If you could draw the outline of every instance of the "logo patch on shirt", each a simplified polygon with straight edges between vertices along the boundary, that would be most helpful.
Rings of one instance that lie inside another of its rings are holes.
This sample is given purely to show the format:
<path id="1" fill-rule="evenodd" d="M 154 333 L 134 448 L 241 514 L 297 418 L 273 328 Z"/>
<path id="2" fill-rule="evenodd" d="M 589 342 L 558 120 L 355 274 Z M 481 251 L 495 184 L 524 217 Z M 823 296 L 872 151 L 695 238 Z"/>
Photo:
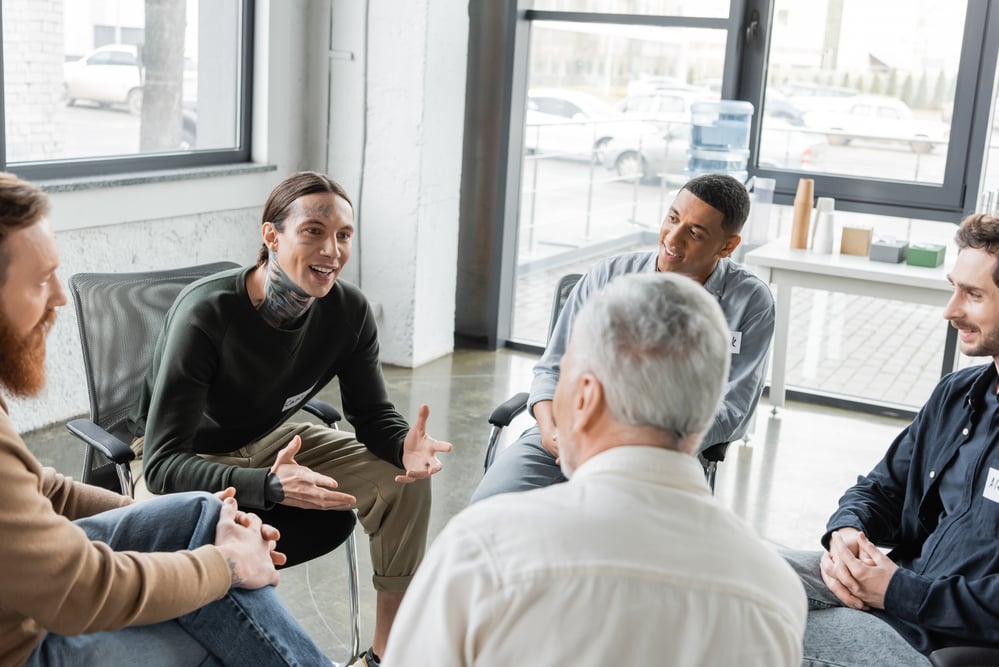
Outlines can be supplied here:
<path id="1" fill-rule="evenodd" d="M 733 354 L 739 354 L 741 349 L 742 331 L 732 331 L 730 334 L 730 352 Z"/>
<path id="2" fill-rule="evenodd" d="M 287 398 L 282 408 L 282 412 L 287 410 L 296 405 L 307 395 L 311 392 L 315 385 L 313 385 L 304 391 L 291 397 Z"/>
<path id="3" fill-rule="evenodd" d="M 999 504 L 999 471 L 995 468 L 990 468 L 988 476 L 983 493 L 983 497 Z"/>

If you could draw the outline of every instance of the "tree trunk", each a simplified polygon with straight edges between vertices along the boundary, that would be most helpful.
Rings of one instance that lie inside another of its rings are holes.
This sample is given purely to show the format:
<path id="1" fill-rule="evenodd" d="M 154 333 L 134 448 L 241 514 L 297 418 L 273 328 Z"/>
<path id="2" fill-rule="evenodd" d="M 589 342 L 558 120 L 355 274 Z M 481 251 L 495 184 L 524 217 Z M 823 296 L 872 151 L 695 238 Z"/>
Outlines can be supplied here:
<path id="1" fill-rule="evenodd" d="M 141 112 L 140 152 L 150 152 L 175 150 L 180 146 L 182 131 L 182 111 L 186 8 L 186 0 L 145 0 L 145 43 L 141 49 L 141 60 L 144 70 Z"/>

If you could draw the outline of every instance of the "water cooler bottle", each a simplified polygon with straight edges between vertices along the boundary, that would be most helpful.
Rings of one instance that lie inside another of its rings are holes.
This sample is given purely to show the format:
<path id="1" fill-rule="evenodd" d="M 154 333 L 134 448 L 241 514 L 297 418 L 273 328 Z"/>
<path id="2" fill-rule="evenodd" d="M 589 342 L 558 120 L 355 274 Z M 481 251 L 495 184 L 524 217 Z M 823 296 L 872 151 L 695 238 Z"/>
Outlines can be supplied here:
<path id="1" fill-rule="evenodd" d="M 708 173 L 728 173 L 742 182 L 748 179 L 748 171 L 750 126 L 754 108 L 750 102 L 736 100 L 694 102 L 691 106 L 691 140 L 688 155 L 687 176 L 691 177 Z"/>

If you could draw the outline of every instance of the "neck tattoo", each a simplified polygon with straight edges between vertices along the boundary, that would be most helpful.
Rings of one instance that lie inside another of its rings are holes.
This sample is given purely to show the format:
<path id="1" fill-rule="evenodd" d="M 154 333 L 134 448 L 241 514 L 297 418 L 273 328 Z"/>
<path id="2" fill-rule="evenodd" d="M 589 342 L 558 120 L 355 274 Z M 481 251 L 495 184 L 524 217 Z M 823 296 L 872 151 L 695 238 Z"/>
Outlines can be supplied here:
<path id="1" fill-rule="evenodd" d="M 266 322 L 276 328 L 284 328 L 292 324 L 307 311 L 315 299 L 292 281 L 279 264 L 276 253 L 272 251 L 268 253 L 264 289 L 264 298 L 256 307 L 257 311 Z"/>

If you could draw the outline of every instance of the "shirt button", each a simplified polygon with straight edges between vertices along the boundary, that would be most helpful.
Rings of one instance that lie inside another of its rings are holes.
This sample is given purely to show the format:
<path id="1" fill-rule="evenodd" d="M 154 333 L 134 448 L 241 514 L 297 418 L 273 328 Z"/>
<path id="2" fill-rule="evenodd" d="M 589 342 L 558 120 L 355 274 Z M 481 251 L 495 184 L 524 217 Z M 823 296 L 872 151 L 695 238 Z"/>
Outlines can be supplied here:
<path id="1" fill-rule="evenodd" d="M 935 478 L 935 471 L 932 471 L 932 469 L 929 473 L 929 477 L 932 479 Z"/>
<path id="2" fill-rule="evenodd" d="M 962 434 L 966 436 L 969 434 L 969 430 L 968 428 L 964 428 L 962 432 Z"/>

